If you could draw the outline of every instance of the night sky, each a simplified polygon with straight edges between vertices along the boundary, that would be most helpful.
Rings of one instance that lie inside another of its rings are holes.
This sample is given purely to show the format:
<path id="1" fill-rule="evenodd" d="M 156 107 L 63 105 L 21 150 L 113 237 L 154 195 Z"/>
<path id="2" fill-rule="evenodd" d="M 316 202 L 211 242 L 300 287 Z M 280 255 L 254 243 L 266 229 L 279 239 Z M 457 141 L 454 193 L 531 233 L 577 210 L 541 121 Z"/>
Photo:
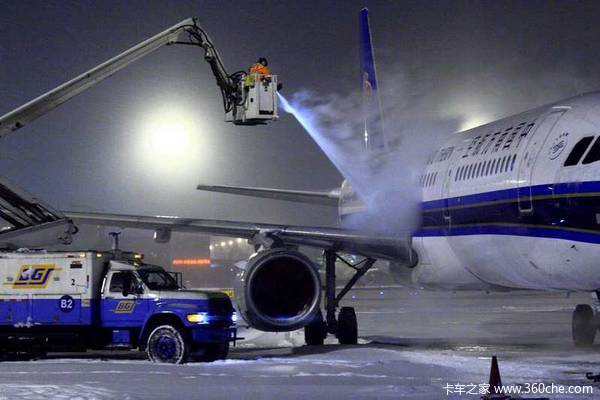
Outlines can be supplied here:
<path id="1" fill-rule="evenodd" d="M 249 1 L 3 1 L 0 16 L 0 115 L 10 110 L 187 17 L 196 15 L 215 43 L 230 72 L 245 68 L 260 56 L 268 57 L 272 70 L 280 76 L 287 96 L 304 89 L 323 95 L 355 96 L 359 88 L 358 37 L 358 10 L 368 5 L 386 113 L 392 117 L 395 135 L 422 135 L 425 141 L 432 130 L 446 134 L 579 93 L 600 89 L 600 2 L 571 1 L 321 1 Z M 98 211 L 303 224 L 332 224 L 336 221 L 335 210 L 195 191 L 197 183 L 245 185 L 308 190 L 326 190 L 338 186 L 343 178 L 293 118 L 283 113 L 280 121 L 263 127 L 249 128 L 224 124 L 219 92 L 200 49 L 187 46 L 171 46 L 158 50 L 0 142 L 2 175 L 59 209 Z M 144 135 L 144 124 L 170 109 L 191 116 L 196 134 L 176 157 L 153 154 Z"/>

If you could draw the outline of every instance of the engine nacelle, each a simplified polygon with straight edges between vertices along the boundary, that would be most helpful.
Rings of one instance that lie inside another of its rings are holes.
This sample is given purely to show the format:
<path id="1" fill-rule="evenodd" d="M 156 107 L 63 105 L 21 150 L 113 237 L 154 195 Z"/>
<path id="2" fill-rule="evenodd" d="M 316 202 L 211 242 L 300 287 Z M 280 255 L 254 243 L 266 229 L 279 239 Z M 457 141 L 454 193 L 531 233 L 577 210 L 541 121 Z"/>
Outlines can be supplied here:
<path id="1" fill-rule="evenodd" d="M 290 331 L 301 328 L 313 320 L 315 313 L 320 309 L 321 287 L 320 278 L 316 267 L 310 259 L 298 251 L 282 248 L 259 251 L 248 259 L 245 269 L 238 275 L 234 292 L 239 313 L 249 325 L 259 330 L 275 332 Z"/>

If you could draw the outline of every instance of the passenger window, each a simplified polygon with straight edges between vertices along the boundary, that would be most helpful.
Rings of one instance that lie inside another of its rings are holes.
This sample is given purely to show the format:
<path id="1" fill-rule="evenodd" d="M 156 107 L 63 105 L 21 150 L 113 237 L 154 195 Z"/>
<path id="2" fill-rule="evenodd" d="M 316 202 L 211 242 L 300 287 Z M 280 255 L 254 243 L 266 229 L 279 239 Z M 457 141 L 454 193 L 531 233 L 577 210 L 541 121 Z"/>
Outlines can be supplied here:
<path id="1" fill-rule="evenodd" d="M 565 161 L 564 166 L 572 166 L 578 164 L 578 163 L 592 141 L 594 137 L 592 136 L 588 136 L 581 139 L 580 141 L 576 143 L 571 152 Z"/>
<path id="2" fill-rule="evenodd" d="M 493 159 L 492 164 L 490 171 L 490 172 L 493 176 L 494 172 L 494 171 L 496 163 L 496 159 Z"/>
<path id="3" fill-rule="evenodd" d="M 489 174 L 491 162 L 492 161 L 488 160 L 486 162 L 485 175 L 488 176 Z"/>
<path id="4" fill-rule="evenodd" d="M 128 289 L 131 289 L 132 285 L 135 281 L 135 278 L 131 272 L 117 272 L 112 275 L 109 290 L 111 292 L 117 292 L 121 293 L 123 290 L 123 288 L 127 286 Z"/>
<path id="5" fill-rule="evenodd" d="M 510 171 L 513 171 L 515 164 L 517 155 L 515 153 L 512 158 L 511 166 L 510 167 Z"/>
<path id="6" fill-rule="evenodd" d="M 598 137 L 595 141 L 590 150 L 587 154 L 582 162 L 582 164 L 589 164 L 600 160 L 600 137 Z"/>

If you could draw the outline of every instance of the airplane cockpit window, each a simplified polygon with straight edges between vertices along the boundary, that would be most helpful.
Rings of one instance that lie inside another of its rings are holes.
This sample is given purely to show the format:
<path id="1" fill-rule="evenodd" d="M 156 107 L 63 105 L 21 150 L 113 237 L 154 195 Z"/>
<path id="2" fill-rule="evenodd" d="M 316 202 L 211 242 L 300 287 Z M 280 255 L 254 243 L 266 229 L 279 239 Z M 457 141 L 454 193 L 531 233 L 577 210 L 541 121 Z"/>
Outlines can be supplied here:
<path id="1" fill-rule="evenodd" d="M 600 160 L 600 137 L 598 137 L 583 160 L 581 164 L 589 164 Z"/>
<path id="2" fill-rule="evenodd" d="M 571 152 L 568 156 L 563 166 L 572 166 L 578 164 L 578 163 L 585 152 L 588 148 L 594 137 L 592 136 L 587 136 L 578 141 L 573 148 Z"/>

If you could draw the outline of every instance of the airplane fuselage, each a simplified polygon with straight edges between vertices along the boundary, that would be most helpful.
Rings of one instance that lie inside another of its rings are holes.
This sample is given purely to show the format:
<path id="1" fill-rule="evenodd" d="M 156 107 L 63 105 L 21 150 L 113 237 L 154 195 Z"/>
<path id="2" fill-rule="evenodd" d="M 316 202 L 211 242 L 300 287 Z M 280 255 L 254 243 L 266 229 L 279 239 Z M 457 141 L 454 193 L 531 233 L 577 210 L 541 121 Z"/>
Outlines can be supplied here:
<path id="1" fill-rule="evenodd" d="M 489 289 L 500 288 L 584 291 L 600 289 L 600 91 L 564 100 L 453 135 L 430 158 L 420 182 L 422 189 L 422 225 L 413 235 L 413 246 L 420 260 L 411 273 L 412 282 L 425 287 L 453 289 Z"/>

